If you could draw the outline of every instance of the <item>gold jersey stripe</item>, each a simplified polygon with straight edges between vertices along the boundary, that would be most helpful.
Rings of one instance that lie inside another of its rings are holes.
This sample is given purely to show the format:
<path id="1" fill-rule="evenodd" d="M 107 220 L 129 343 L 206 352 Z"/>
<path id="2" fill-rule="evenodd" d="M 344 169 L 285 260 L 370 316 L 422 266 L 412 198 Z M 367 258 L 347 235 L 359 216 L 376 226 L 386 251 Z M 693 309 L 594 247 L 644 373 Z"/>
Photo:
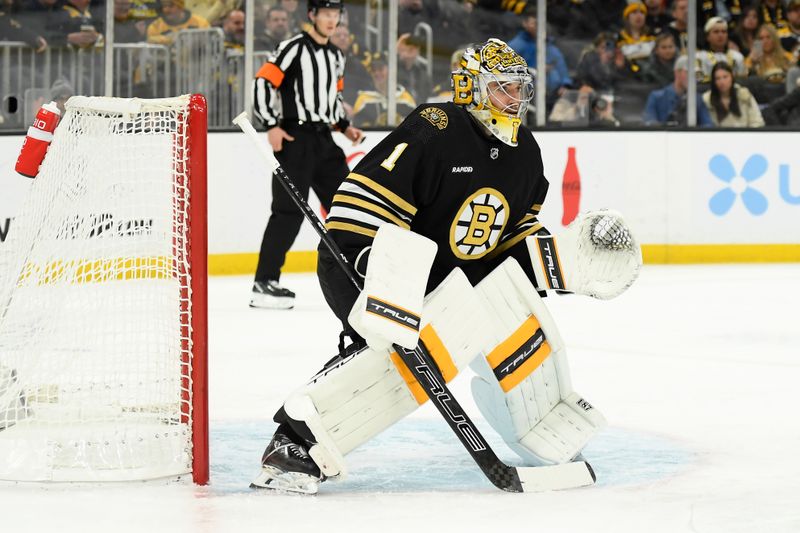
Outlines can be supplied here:
<path id="1" fill-rule="evenodd" d="M 327 230 L 337 230 L 348 231 L 359 234 L 374 238 L 376 234 L 376 230 L 366 228 L 353 224 L 335 221 L 330 221 L 325 224 Z"/>
<path id="2" fill-rule="evenodd" d="M 333 199 L 333 202 L 358 206 L 373 212 L 391 220 L 394 224 L 405 229 L 410 229 L 410 225 L 386 209 L 382 207 L 359 198 L 352 197 L 345 194 L 336 194 Z"/>
<path id="3" fill-rule="evenodd" d="M 351 172 L 346 179 L 357 182 L 369 188 L 390 200 L 398 207 L 410 214 L 412 216 L 416 215 L 417 210 L 414 206 L 390 190 L 367 177 L 356 173 Z"/>
<path id="4" fill-rule="evenodd" d="M 494 257 L 512 247 L 525 238 L 537 232 L 543 228 L 542 223 L 537 223 L 519 234 L 498 245 L 489 255 L 490 258 Z"/>
<path id="5" fill-rule="evenodd" d="M 551 352 L 551 348 L 548 342 L 544 341 L 537 351 L 523 363 L 520 367 L 500 381 L 499 384 L 504 392 L 508 392 L 518 385 L 519 383 L 535 371 L 548 356 Z"/>

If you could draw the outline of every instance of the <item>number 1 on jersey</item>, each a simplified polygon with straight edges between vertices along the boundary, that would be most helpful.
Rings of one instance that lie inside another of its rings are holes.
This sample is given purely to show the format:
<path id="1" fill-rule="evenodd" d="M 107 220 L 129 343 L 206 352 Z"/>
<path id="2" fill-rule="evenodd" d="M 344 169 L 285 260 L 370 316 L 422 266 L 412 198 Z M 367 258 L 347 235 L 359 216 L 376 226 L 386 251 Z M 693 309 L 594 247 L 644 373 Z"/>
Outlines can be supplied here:
<path id="1" fill-rule="evenodd" d="M 388 171 L 392 171 L 394 168 L 397 161 L 403 152 L 407 147 L 409 143 L 399 143 L 394 149 L 390 155 L 381 163 L 381 167 L 385 168 Z"/>

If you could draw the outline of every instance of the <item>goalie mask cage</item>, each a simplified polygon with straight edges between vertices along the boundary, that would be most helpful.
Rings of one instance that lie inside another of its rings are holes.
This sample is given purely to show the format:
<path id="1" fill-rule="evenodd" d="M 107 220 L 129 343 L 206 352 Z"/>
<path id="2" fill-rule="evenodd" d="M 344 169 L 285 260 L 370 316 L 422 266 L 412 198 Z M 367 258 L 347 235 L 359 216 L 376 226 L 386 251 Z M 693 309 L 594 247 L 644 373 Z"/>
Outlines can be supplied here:
<path id="1" fill-rule="evenodd" d="M 35 481 L 118 481 L 176 477 L 192 472 L 195 483 L 208 482 L 207 374 L 206 115 L 205 98 L 197 95 L 155 100 L 79 97 L 70 99 L 39 174 L 0 251 L 0 480 Z"/>

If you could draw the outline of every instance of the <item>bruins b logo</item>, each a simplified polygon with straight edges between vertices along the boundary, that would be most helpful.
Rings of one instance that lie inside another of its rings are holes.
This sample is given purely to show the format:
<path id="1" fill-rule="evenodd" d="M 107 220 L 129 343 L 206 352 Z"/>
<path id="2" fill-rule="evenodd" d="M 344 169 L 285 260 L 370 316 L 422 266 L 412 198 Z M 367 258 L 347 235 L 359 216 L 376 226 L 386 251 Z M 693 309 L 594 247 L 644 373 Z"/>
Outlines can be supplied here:
<path id="1" fill-rule="evenodd" d="M 450 236 L 450 245 L 455 256 L 461 259 L 477 259 L 489 253 L 496 245 L 506 224 L 509 210 L 508 202 L 500 192 L 491 188 L 482 188 L 474 193 L 463 203 L 451 225 Z"/>

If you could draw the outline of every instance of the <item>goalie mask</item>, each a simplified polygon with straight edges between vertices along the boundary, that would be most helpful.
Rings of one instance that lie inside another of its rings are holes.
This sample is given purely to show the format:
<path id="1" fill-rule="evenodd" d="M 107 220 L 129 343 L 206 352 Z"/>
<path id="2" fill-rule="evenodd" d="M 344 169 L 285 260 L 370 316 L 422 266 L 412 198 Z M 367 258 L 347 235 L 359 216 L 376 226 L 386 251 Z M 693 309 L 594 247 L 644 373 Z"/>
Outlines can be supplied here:
<path id="1" fill-rule="evenodd" d="M 453 102 L 462 105 L 499 140 L 511 146 L 516 146 L 518 131 L 523 114 L 527 111 L 527 106 L 533 95 L 533 80 L 525 60 L 503 41 L 493 38 L 475 47 L 467 48 L 461 59 L 459 68 L 452 73 L 451 82 L 454 93 Z"/>

